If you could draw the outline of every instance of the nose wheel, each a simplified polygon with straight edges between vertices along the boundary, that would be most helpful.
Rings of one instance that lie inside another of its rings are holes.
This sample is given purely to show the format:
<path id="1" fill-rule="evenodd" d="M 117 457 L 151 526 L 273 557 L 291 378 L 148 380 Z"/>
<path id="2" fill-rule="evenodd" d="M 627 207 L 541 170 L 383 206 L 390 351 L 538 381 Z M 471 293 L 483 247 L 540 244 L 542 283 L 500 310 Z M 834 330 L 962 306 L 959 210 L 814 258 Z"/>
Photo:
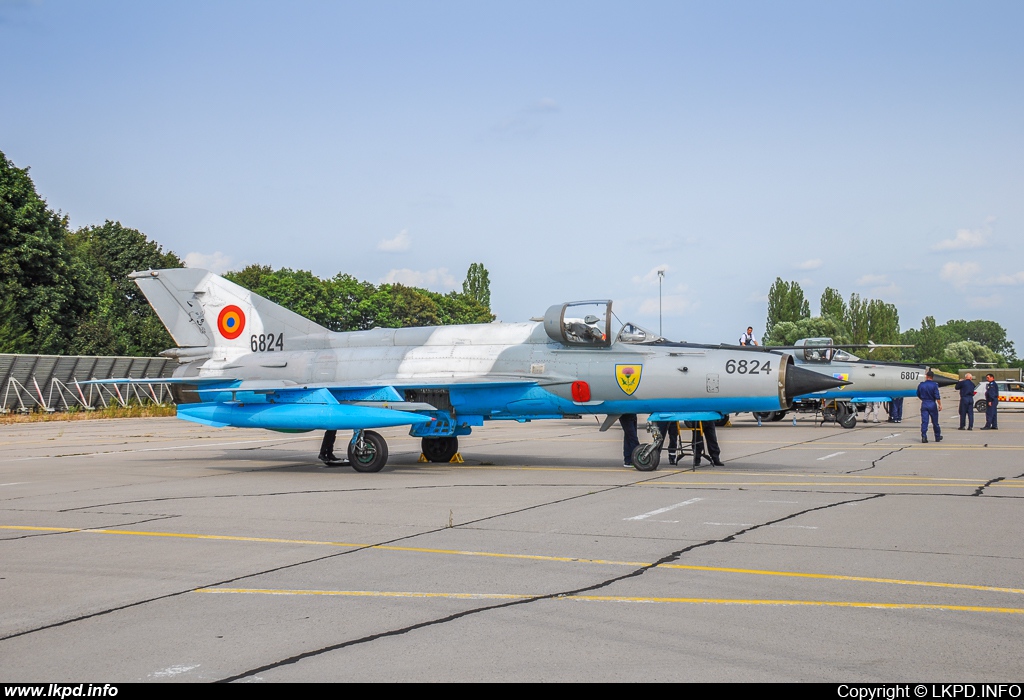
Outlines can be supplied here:
<path id="1" fill-rule="evenodd" d="M 386 464 L 388 457 L 388 449 L 385 439 L 376 432 L 368 430 L 356 431 L 348 447 L 348 456 L 351 466 L 358 472 L 370 473 L 380 471 Z"/>

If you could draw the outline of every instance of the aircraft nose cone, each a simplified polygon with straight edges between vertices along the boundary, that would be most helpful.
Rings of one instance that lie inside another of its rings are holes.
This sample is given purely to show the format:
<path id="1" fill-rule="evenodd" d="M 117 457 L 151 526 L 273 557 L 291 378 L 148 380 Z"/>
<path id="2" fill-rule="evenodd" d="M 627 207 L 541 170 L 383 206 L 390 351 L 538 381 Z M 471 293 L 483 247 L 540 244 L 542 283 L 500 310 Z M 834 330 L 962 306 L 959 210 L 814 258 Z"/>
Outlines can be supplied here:
<path id="1" fill-rule="evenodd" d="M 958 380 L 950 378 L 940 375 L 937 372 L 934 376 L 934 380 L 940 388 L 950 386 L 956 384 Z"/>
<path id="2" fill-rule="evenodd" d="M 795 365 L 791 365 L 786 369 L 785 394 L 788 402 L 792 402 L 795 397 L 850 384 L 851 382 L 842 380 Z"/>

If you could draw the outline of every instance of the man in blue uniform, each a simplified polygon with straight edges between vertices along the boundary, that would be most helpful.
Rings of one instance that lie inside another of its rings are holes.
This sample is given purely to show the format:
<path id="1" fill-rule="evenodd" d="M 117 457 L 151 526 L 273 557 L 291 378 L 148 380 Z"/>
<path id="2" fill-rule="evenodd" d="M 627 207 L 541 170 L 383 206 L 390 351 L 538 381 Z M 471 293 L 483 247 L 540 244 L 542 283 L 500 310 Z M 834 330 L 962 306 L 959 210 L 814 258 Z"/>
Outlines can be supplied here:
<path id="1" fill-rule="evenodd" d="M 640 445 L 637 433 L 637 429 L 638 419 L 637 414 L 624 414 L 619 417 L 619 422 L 623 432 L 623 444 L 624 466 L 630 468 L 634 466 L 632 462 L 632 452 Z"/>
<path id="2" fill-rule="evenodd" d="M 997 409 L 999 397 L 998 388 L 994 375 L 990 373 L 986 375 L 987 384 L 985 392 L 986 410 L 986 424 L 981 430 L 997 430 Z"/>
<path id="3" fill-rule="evenodd" d="M 917 396 L 922 401 L 921 412 L 922 428 L 922 443 L 928 443 L 927 432 L 929 417 L 931 418 L 936 442 L 943 441 L 938 421 L 938 412 L 942 410 L 940 393 L 938 384 L 934 380 L 934 373 L 929 369 L 926 373 L 926 380 L 920 383 L 917 390 Z"/>
<path id="4" fill-rule="evenodd" d="M 964 378 L 957 382 L 953 387 L 958 391 L 960 396 L 959 409 L 958 409 L 960 420 L 959 430 L 973 430 L 974 418 L 974 394 L 976 389 L 971 373 L 966 373 Z M 965 423 L 969 424 L 965 429 Z"/>
<path id="5" fill-rule="evenodd" d="M 894 397 L 891 401 L 889 422 L 897 423 L 901 423 L 902 419 L 903 405 L 904 397 Z"/>

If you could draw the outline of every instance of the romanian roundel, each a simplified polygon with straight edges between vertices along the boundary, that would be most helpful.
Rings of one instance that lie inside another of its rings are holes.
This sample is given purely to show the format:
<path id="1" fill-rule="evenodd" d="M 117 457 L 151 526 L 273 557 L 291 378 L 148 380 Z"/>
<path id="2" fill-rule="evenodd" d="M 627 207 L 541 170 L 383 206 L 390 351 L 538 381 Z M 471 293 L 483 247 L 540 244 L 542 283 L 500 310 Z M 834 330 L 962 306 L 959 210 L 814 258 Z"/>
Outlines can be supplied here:
<path id="1" fill-rule="evenodd" d="M 238 306 L 230 305 L 224 308 L 220 313 L 218 317 L 218 329 L 221 335 L 228 340 L 232 340 L 238 337 L 243 332 L 245 325 L 245 316 L 242 310 Z"/>

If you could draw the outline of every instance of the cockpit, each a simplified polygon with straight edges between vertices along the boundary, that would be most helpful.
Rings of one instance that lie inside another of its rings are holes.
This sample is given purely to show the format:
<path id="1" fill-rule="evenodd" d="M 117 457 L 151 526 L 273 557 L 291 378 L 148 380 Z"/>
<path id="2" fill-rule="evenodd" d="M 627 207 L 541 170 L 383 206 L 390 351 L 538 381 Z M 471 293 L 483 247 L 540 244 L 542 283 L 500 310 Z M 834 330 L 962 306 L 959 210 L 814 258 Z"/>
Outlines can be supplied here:
<path id="1" fill-rule="evenodd" d="M 612 324 L 614 317 L 611 300 L 595 300 L 591 301 L 570 302 L 550 307 L 544 317 L 544 325 L 546 333 L 552 340 L 571 346 L 608 347 L 613 343 Z M 614 338 L 615 342 L 631 344 L 648 344 L 664 340 L 661 336 L 635 323 L 629 322 L 623 324 Z"/>
<path id="2" fill-rule="evenodd" d="M 802 355 L 805 362 L 811 363 L 826 364 L 833 361 L 848 362 L 854 362 L 860 359 L 853 354 L 835 347 L 832 338 L 809 338 L 796 341 L 795 346 L 802 347 Z"/>

